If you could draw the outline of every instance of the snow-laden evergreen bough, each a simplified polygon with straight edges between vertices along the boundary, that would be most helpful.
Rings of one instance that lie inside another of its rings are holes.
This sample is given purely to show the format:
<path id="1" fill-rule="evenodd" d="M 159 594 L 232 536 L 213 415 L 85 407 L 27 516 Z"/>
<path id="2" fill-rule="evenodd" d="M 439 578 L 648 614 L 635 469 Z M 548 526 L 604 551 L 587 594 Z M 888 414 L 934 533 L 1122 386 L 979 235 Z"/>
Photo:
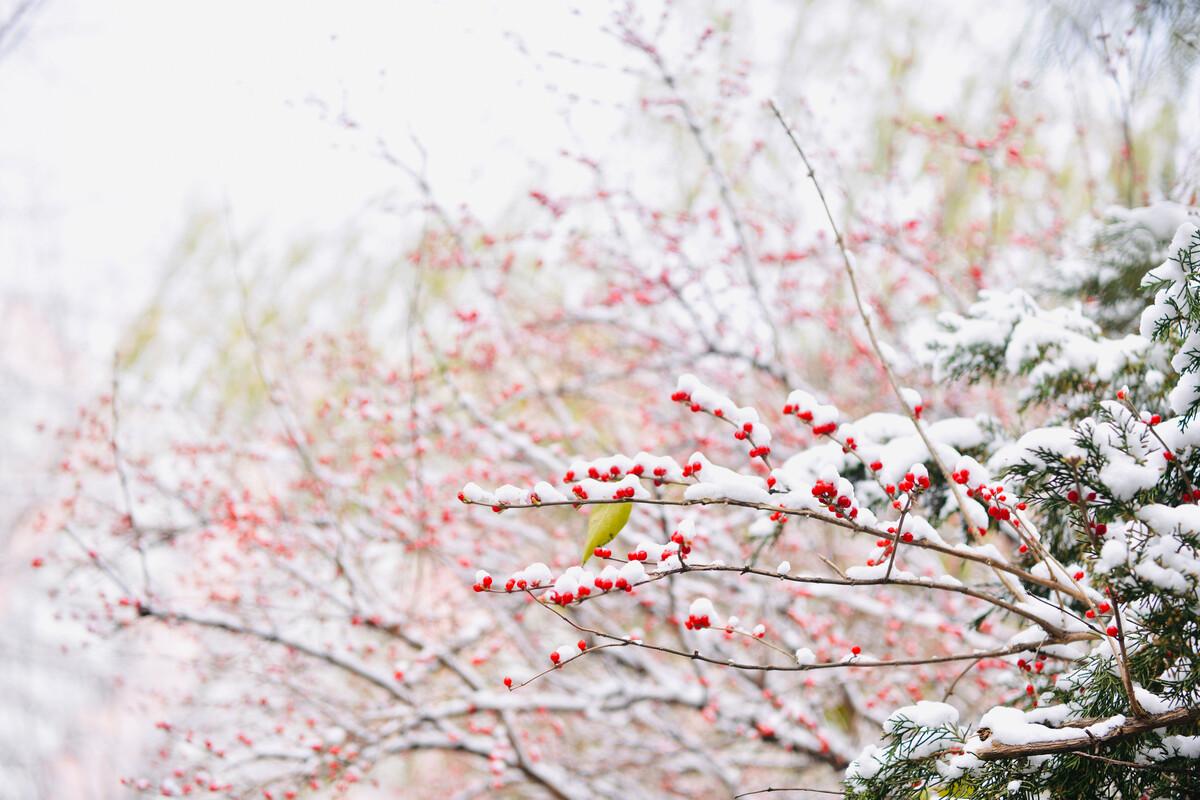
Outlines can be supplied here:
<path id="1" fill-rule="evenodd" d="M 964 315 L 945 315 L 929 357 L 939 379 L 1014 384 L 1045 426 L 1015 431 L 988 417 L 931 419 L 917 393 L 897 386 L 905 414 L 874 413 L 853 421 L 806 391 L 793 391 L 781 408 L 786 423 L 808 431 L 813 445 L 781 459 L 762 416 L 688 374 L 680 378 L 671 400 L 724 426 L 747 448 L 745 466 L 718 466 L 698 451 L 684 460 L 642 452 L 578 462 L 552 483 L 487 490 L 470 483 L 459 499 L 494 509 L 634 503 L 633 519 L 653 517 L 666 541 L 627 533 L 593 553 L 603 566 L 573 566 L 557 574 L 538 562 L 499 580 L 482 570 L 476 577 L 476 592 L 526 593 L 582 640 L 547 653 L 547 671 L 620 648 L 640 648 L 746 673 L 893 670 L 932 664 L 962 665 L 940 700 L 919 699 L 882 717 L 882 740 L 862 751 L 846 770 L 844 790 L 852 797 L 1179 797 L 1200 791 L 1200 450 L 1200 232 L 1191 220 L 1178 227 L 1163 263 L 1145 274 L 1140 286 L 1151 297 L 1136 332 L 1109 339 L 1078 307 L 1045 310 L 1026 293 L 986 294 Z M 887 633 L 834 651 L 802 626 L 758 625 L 729 613 L 762 601 L 761 585 L 839 592 L 859 603 L 858 586 L 908 588 L 914 612 L 891 606 Z M 642 597 L 657 585 L 685 583 L 691 605 L 673 618 L 678 634 L 612 630 L 584 609 L 609 594 Z M 816 524 L 833 526 L 864 541 L 865 563 L 807 575 L 761 563 L 775 541 L 807 537 Z M 968 630 L 931 655 L 892 635 L 921 625 L 918 597 L 966 600 L 952 608 Z M 754 555 L 743 559 L 703 533 L 710 515 L 731 507 L 753 514 L 745 530 Z M 1007 683 L 990 708 L 955 694 L 970 671 L 1004 665 L 1025 677 Z M 798 737 L 802 722 L 784 697 L 762 736 Z M 514 690 L 540 677 L 505 678 Z M 1178 206 L 1146 213 L 1179 217 Z M 704 581 L 733 576 L 715 591 Z M 760 643 L 748 656 L 740 641 Z"/>

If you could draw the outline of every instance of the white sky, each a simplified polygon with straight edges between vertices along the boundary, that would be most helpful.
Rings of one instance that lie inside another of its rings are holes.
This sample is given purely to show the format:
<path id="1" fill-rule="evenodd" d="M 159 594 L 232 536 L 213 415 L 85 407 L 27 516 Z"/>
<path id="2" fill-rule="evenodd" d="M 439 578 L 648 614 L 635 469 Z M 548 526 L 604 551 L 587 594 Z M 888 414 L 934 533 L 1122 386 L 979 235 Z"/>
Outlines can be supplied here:
<path id="1" fill-rule="evenodd" d="M 114 300 L 154 268 L 155 255 L 180 229 L 189 207 L 219 205 L 227 196 L 238 218 L 295 231 L 340 219 L 371 197 L 407 179 L 363 152 L 372 149 L 374 135 L 385 135 L 397 153 L 415 162 L 408 135 L 418 136 L 430 153 L 430 177 L 445 197 L 482 206 L 485 213 L 510 194 L 526 164 L 512 155 L 553 149 L 562 139 L 562 122 L 524 57 L 498 33 L 512 27 L 531 37 L 548 30 L 586 43 L 600 38 L 594 27 L 572 17 L 561 3 L 423 2 L 373 3 L 220 2 L 192 3 L 134 0 L 100 3 L 52 0 L 23 47 L 0 67 L 0 107 L 5 113 L 0 144 L 0 268 L 6 285 L 36 289 L 42 281 L 79 281 L 89 286 L 88 301 Z M 329 118 L 346 111 L 369 131 L 356 138 L 323 117 L 325 102 Z"/>

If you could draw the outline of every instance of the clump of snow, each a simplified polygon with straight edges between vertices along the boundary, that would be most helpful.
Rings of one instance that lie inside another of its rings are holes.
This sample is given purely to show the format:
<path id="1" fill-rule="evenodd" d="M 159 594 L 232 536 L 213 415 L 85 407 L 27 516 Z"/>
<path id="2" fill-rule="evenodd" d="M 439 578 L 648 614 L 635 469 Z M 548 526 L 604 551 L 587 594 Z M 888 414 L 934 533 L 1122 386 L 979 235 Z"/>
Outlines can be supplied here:
<path id="1" fill-rule="evenodd" d="M 836 425 L 840 418 L 840 413 L 836 406 L 828 404 L 821 404 L 808 392 L 801 390 L 793 390 L 787 398 L 787 404 L 793 407 L 794 413 L 815 427 L 819 427 L 832 424 Z"/>
<path id="2" fill-rule="evenodd" d="M 1200 736 L 1176 735 L 1172 735 L 1162 738 L 1162 746 L 1170 756 L 1196 758 L 1200 757 Z"/>
<path id="3" fill-rule="evenodd" d="M 689 607 L 689 615 L 698 619 L 704 618 L 709 620 L 710 624 L 716 620 L 717 616 L 714 605 L 710 599 L 705 597 L 699 597 L 692 601 Z"/>
<path id="4" fill-rule="evenodd" d="M 923 518 L 914 514 L 910 514 L 905 517 L 903 526 L 899 530 L 900 535 L 909 534 L 914 541 L 927 541 L 939 545 L 948 545 L 945 541 L 931 524 Z"/>
<path id="5" fill-rule="evenodd" d="M 535 502 L 543 503 L 562 502 L 566 502 L 568 498 L 556 488 L 547 482 L 541 481 L 536 483 L 533 489 L 533 495 L 537 495 Z M 535 499 L 531 497 L 531 500 Z"/>
<path id="6" fill-rule="evenodd" d="M 856 779 L 869 780 L 875 777 L 885 766 L 885 753 L 878 747 L 874 745 L 869 745 L 861 751 L 859 755 L 847 768 L 844 774 L 845 780 L 849 782 Z"/>
<path id="7" fill-rule="evenodd" d="M 1137 513 L 1138 518 L 1147 523 L 1151 529 L 1160 534 L 1172 534 L 1178 532 L 1195 535 L 1200 533 L 1200 506 L 1188 505 L 1173 507 L 1157 504 L 1142 506 Z"/>
<path id="8" fill-rule="evenodd" d="M 646 580 L 647 574 L 642 561 L 630 561 L 622 566 L 619 571 L 618 577 L 625 580 L 631 585 Z"/>
<path id="9" fill-rule="evenodd" d="M 1102 545 L 1099 559 L 1093 563 L 1093 568 L 1096 572 L 1103 573 L 1110 572 L 1113 568 L 1126 564 L 1128 557 L 1127 547 L 1124 540 L 1113 537 L 1106 540 Z"/>
<path id="10" fill-rule="evenodd" d="M 706 411 L 729 421 L 740 428 L 748 424 L 752 427 L 750 434 L 758 445 L 767 447 L 771 442 L 771 433 L 767 426 L 761 422 L 758 412 L 753 407 L 740 407 L 728 397 L 709 387 L 692 374 L 683 374 L 677 380 L 676 391 L 687 395 L 691 402 Z"/>
<path id="11" fill-rule="evenodd" d="M 712 464 L 702 453 L 694 453 L 689 460 L 689 464 L 701 464 L 701 469 L 693 474 L 698 483 L 689 486 L 685 492 L 685 499 L 718 501 L 727 500 L 749 503 L 770 503 L 772 498 L 767 489 L 765 480 L 757 476 L 746 475 Z"/>
<path id="12" fill-rule="evenodd" d="M 1156 239 L 1165 240 L 1174 234 L 1178 240 L 1178 230 L 1189 221 L 1189 207 L 1182 204 L 1170 201 L 1159 201 L 1148 206 L 1130 209 L 1115 205 L 1105 211 L 1105 216 L 1120 219 L 1125 219 L 1145 227 Z M 1173 241 L 1169 251 L 1175 252 L 1180 246 Z"/>
<path id="13" fill-rule="evenodd" d="M 1174 702 L 1161 697 L 1138 685 L 1134 685 L 1134 695 L 1141 706 L 1148 712 L 1152 714 L 1159 714 L 1174 710 L 1183 706 L 1182 702 Z"/>
<path id="14" fill-rule="evenodd" d="M 808 648 L 800 648 L 795 651 L 794 656 L 797 663 L 802 666 L 814 664 L 816 661 L 816 657 L 812 650 Z"/>
<path id="15" fill-rule="evenodd" d="M 462 496 L 467 500 L 471 502 L 489 505 L 497 505 L 495 494 L 486 491 L 473 482 L 466 484 L 461 491 Z"/>
<path id="16" fill-rule="evenodd" d="M 513 576 L 518 582 L 524 580 L 528 586 L 533 588 L 550 585 L 553 579 L 553 575 L 548 566 L 541 562 L 535 562 Z"/>
<path id="17" fill-rule="evenodd" d="M 925 758 L 945 750 L 950 743 L 956 743 L 961 739 L 956 726 L 959 719 L 958 710 L 944 702 L 920 701 L 914 705 L 904 706 L 893 712 L 884 722 L 883 729 L 888 734 L 902 736 L 910 733 L 913 727 L 921 729 L 916 742 L 904 751 L 904 758 L 910 760 Z"/>
<path id="18" fill-rule="evenodd" d="M 927 701 L 919 701 L 914 705 L 904 706 L 893 712 L 884 723 L 883 727 L 886 732 L 896 732 L 897 728 L 902 722 L 906 721 L 918 726 L 931 728 L 949 725 L 955 725 L 959 719 L 959 712 L 952 706 L 946 703 Z"/>
<path id="19" fill-rule="evenodd" d="M 1019 709 L 1003 706 L 997 706 L 985 713 L 979 720 L 979 729 L 990 729 L 991 735 L 987 741 L 1008 745 L 1021 745 L 1087 738 L 1087 734 L 1081 729 L 1052 728 L 1028 720 L 1025 713 Z"/>
<path id="20" fill-rule="evenodd" d="M 1087 455 L 1076 441 L 1076 432 L 1069 427 L 1058 426 L 1034 429 L 1025 434 L 1014 444 L 1001 449 L 989 462 L 989 468 L 998 472 L 1023 462 L 1038 464 L 1045 464 L 1042 453 L 1048 453 L 1060 459 L 1076 458 L 1083 459 Z"/>

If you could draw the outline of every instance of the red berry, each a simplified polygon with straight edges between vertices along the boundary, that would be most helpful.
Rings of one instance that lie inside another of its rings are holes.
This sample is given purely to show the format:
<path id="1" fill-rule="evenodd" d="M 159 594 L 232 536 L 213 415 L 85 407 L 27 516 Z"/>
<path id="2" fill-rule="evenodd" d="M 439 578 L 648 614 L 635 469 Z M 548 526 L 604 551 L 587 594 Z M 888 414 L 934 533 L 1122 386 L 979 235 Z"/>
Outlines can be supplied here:
<path id="1" fill-rule="evenodd" d="M 861 647 L 860 647 L 856 645 L 851 648 L 851 653 L 856 656 L 860 654 L 861 652 Z"/>
<path id="2" fill-rule="evenodd" d="M 1109 636 L 1117 636 L 1119 632 L 1119 628 L 1115 625 L 1111 625 L 1105 630 Z"/>

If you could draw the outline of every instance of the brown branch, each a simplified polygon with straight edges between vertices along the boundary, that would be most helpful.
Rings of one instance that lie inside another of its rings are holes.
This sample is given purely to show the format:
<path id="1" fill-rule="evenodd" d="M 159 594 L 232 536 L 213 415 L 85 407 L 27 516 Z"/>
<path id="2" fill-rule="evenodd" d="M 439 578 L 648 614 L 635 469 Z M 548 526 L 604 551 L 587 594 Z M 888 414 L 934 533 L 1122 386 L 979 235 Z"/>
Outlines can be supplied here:
<path id="1" fill-rule="evenodd" d="M 908 514 L 912 507 L 914 500 L 914 495 L 909 492 L 906 504 L 899 518 L 896 528 L 896 537 L 892 543 L 889 559 L 884 577 L 882 582 L 887 582 L 891 577 L 899 547 L 904 531 L 904 524 Z"/>
<path id="2" fill-rule="evenodd" d="M 994 761 L 1060 753 L 1083 751 L 1163 727 L 1188 724 L 1200 720 L 1200 708 L 1182 708 L 1129 721 L 1102 736 L 1089 735 L 1085 738 L 1015 745 L 993 744 L 989 749 L 975 753 L 982 761 Z"/>
<path id="3" fill-rule="evenodd" d="M 1108 640 L 1109 646 L 1118 664 L 1123 685 L 1132 712 L 1136 717 L 1143 718 L 1147 716 L 1147 712 L 1143 709 L 1136 696 L 1128 666 L 1129 657 L 1126 646 L 1122 620 L 1117 595 L 1110 593 L 1115 620 L 1118 628 L 1117 647 L 1113 646 L 1111 636 Z M 1068 462 L 1074 476 L 1078 508 L 1081 514 L 1081 521 L 1085 534 L 1089 536 L 1098 555 L 1101 548 L 1099 538 L 1090 521 L 1086 499 L 1078 469 L 1078 458 Z M 1094 613 L 1099 612 L 1090 597 L 1086 597 L 1086 603 Z"/>
<path id="4" fill-rule="evenodd" d="M 810 788 L 806 787 L 768 787 L 764 789 L 746 792 L 735 795 L 733 800 L 756 795 L 779 792 L 807 792 L 837 796 L 844 796 L 844 792 L 832 790 Z"/>
<path id="5" fill-rule="evenodd" d="M 943 696 L 941 702 L 945 703 L 953 694 L 958 684 L 973 668 L 977 666 L 982 659 L 977 659 L 969 664 L 963 669 L 949 686 Z"/>
<path id="6" fill-rule="evenodd" d="M 138 609 L 139 616 L 156 618 L 169 623 L 176 622 L 225 631 L 234 634 L 281 646 L 319 660 L 344 671 L 378 687 L 402 702 L 411 705 L 413 700 L 393 682 L 356 663 L 344 659 L 330 652 L 320 650 L 307 644 L 286 638 L 274 632 L 247 627 L 231 621 L 198 617 L 185 612 L 174 612 L 156 608 L 149 605 L 139 604 Z"/>
<path id="7" fill-rule="evenodd" d="M 860 667 L 865 668 L 915 666 L 988 658 L 994 658 L 1026 652 L 1034 648 L 1030 644 L 1025 644 L 994 650 L 912 659 L 866 661 L 855 659 L 843 661 L 808 664 L 776 665 L 739 662 L 729 658 L 718 658 L 704 655 L 697 650 L 689 652 L 616 635 L 582 625 L 552 606 L 538 603 L 577 630 L 611 642 L 616 646 L 632 646 L 733 669 L 763 672 L 801 672 L 827 669 Z M 1058 638 L 1048 638 L 1036 644 L 1042 646 L 1049 644 L 1059 644 L 1093 638 L 1093 634 L 1072 633 Z M 532 592 L 525 590 L 533 598 Z"/>
<path id="8" fill-rule="evenodd" d="M 685 573 L 722 572 L 744 574 L 797 583 L 855 587 L 896 586 L 946 591 L 965 595 L 996 606 L 1004 610 L 1027 619 L 1036 624 L 1053 637 L 1062 637 L 1067 633 L 1061 628 L 1001 598 L 968 586 L 934 582 L 930 580 L 890 577 L 863 579 L 851 579 L 833 565 L 840 578 L 783 574 L 750 566 L 690 563 L 682 567 L 656 572 L 645 579 L 630 584 L 631 589 Z M 608 592 L 576 598 L 574 604 L 588 602 L 608 594 Z M 504 588 L 494 587 L 484 591 L 495 594 L 512 594 Z"/>
<path id="9" fill-rule="evenodd" d="M 601 499 L 551 501 L 495 506 L 503 510 L 561 506 L 575 506 L 620 503 L 625 502 L 665 506 L 724 505 L 780 513 L 791 516 L 812 519 L 878 538 L 898 539 L 898 535 L 859 524 L 845 518 L 839 518 L 809 509 L 793 509 L 778 505 L 723 498 L 717 499 L 706 498 L 675 500 L 660 498 L 634 498 L 627 500 Z M 1035 575 L 1008 562 L 957 548 L 916 539 L 906 544 L 964 560 L 971 561 L 1014 576 L 1028 583 L 1036 584 L 1084 601 L 1083 591 L 1074 587 L 1064 587 L 1059 581 Z M 468 500 L 461 501 L 468 505 L 491 506 L 487 503 Z M 1015 592 L 1016 596 L 1021 597 L 1024 592 Z"/>

